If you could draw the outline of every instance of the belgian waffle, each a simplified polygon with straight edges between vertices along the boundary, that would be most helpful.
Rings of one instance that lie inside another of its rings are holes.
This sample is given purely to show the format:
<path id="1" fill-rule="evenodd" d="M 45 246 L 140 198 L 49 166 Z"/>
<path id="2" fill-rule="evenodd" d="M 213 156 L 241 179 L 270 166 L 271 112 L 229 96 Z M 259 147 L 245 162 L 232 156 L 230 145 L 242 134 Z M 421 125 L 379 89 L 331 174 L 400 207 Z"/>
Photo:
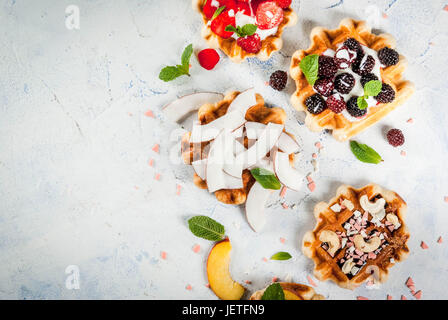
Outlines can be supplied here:
<path id="1" fill-rule="evenodd" d="M 203 16 L 204 26 L 201 33 L 202 37 L 206 40 L 209 46 L 216 49 L 221 49 L 233 62 L 240 63 L 249 57 L 255 57 L 263 61 L 268 60 L 273 53 L 281 49 L 283 45 L 282 34 L 285 28 L 295 25 L 298 19 L 296 14 L 291 7 L 284 10 L 284 19 L 278 27 L 278 32 L 262 41 L 262 49 L 257 53 L 248 53 L 239 46 L 237 45 L 237 41 L 233 38 L 224 39 L 213 32 L 208 24 L 208 21 L 203 12 L 203 7 L 206 1 L 207 0 L 192 0 L 193 8 L 199 12 Z"/>
<path id="2" fill-rule="evenodd" d="M 341 287 L 349 289 L 354 289 L 369 279 L 381 283 L 387 280 L 388 269 L 397 262 L 405 259 L 409 252 L 407 244 L 410 235 L 404 221 L 407 207 L 403 199 L 394 192 L 386 190 L 375 184 L 370 184 L 360 189 L 356 189 L 350 186 L 343 185 L 338 188 L 336 196 L 327 203 L 323 202 L 319 203 L 315 206 L 314 213 L 317 223 L 313 231 L 307 232 L 304 237 L 302 249 L 304 254 L 315 262 L 314 274 L 320 281 L 332 280 Z M 379 211 L 373 214 L 363 208 L 367 208 L 373 212 Z"/>
<path id="3" fill-rule="evenodd" d="M 286 300 L 324 300 L 324 296 L 317 294 L 313 288 L 302 284 L 292 283 L 280 282 L 280 284 L 285 293 Z M 259 290 L 254 293 L 250 298 L 250 300 L 261 300 L 262 297 L 265 290 Z M 288 295 L 287 291 L 293 294 L 292 295 Z M 289 296 L 292 299 L 288 299 Z"/>
<path id="4" fill-rule="evenodd" d="M 342 43 L 349 38 L 354 38 L 364 45 L 377 51 L 384 47 L 395 48 L 395 40 L 391 35 L 387 34 L 376 35 L 371 32 L 371 28 L 367 26 L 364 21 L 356 21 L 348 18 L 341 21 L 339 28 L 333 30 L 317 27 L 313 29 L 310 36 L 311 44 L 307 50 L 300 50 L 295 52 L 291 61 L 290 71 L 291 77 L 296 81 L 296 90 L 291 98 L 291 103 L 297 110 L 306 112 L 306 117 L 305 122 L 309 129 L 317 132 L 326 129 L 332 130 L 333 136 L 340 141 L 346 141 L 377 122 L 406 101 L 411 96 L 414 91 L 414 87 L 411 82 L 403 80 L 402 75 L 407 66 L 407 62 L 404 56 L 400 55 L 398 64 L 381 69 L 381 75 L 383 82 L 391 85 L 395 92 L 395 99 L 392 103 L 378 105 L 370 108 L 366 117 L 359 121 L 351 122 L 341 114 L 337 114 L 328 109 L 319 114 L 311 114 L 307 109 L 305 105 L 305 99 L 314 94 L 313 88 L 307 81 L 299 66 L 300 61 L 306 56 L 313 54 L 321 54 L 328 49 L 336 50 L 338 44 Z"/>

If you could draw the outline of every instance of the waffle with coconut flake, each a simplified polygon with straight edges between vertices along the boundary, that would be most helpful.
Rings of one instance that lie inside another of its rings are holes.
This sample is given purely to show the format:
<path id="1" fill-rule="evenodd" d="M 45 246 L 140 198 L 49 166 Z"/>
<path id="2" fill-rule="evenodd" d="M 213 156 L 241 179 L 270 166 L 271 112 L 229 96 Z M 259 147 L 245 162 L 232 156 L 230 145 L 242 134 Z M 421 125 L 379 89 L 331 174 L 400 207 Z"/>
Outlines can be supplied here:
<path id="1" fill-rule="evenodd" d="M 307 81 L 299 66 L 300 61 L 306 56 L 313 54 L 321 54 L 328 49 L 336 50 L 338 44 L 342 43 L 349 38 L 354 38 L 364 45 L 372 49 L 377 51 L 385 47 L 395 48 L 395 39 L 389 34 L 374 35 L 364 21 L 356 21 L 348 18 L 341 21 L 339 28 L 333 30 L 317 27 L 313 29 L 310 36 L 311 44 L 307 50 L 300 50 L 295 52 L 291 61 L 290 71 L 291 77 L 296 81 L 296 90 L 291 98 L 291 103 L 297 110 L 306 112 L 306 117 L 305 122 L 309 129 L 317 132 L 326 129 L 332 130 L 333 136 L 340 141 L 346 141 L 377 122 L 406 101 L 414 93 L 414 87 L 412 83 L 403 79 L 402 75 L 407 66 L 407 62 L 404 56 L 400 55 L 398 64 L 381 69 L 381 75 L 383 82 L 391 85 L 395 92 L 395 100 L 390 103 L 378 105 L 370 108 L 366 117 L 359 121 L 351 122 L 341 114 L 337 114 L 328 109 L 319 114 L 311 114 L 307 109 L 305 105 L 305 100 L 310 96 L 314 94 L 313 88 Z"/>
<path id="2" fill-rule="evenodd" d="M 317 223 L 313 231 L 307 232 L 303 239 L 302 249 L 304 254 L 315 262 L 314 274 L 320 281 L 332 280 L 341 287 L 353 290 L 367 280 L 381 283 L 387 280 L 388 269 L 396 263 L 405 259 L 409 252 L 407 244 L 410 235 L 404 221 L 407 207 L 402 198 L 394 192 L 386 190 L 375 184 L 370 184 L 360 189 L 356 189 L 347 185 L 343 185 L 338 188 L 336 196 L 327 203 L 323 202 L 319 203 L 315 206 L 314 213 Z"/>

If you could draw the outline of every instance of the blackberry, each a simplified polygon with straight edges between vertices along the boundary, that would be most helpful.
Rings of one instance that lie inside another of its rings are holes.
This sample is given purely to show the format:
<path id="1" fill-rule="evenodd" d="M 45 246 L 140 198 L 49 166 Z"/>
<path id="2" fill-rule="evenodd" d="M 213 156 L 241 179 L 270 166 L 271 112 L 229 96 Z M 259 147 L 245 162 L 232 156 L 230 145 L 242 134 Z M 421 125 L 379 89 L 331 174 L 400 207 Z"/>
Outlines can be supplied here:
<path id="1" fill-rule="evenodd" d="M 319 114 L 324 111 L 327 107 L 326 101 L 318 94 L 314 94 L 306 99 L 305 101 L 305 105 L 306 105 L 309 112 L 313 114 Z"/>
<path id="2" fill-rule="evenodd" d="M 326 102 L 329 109 L 335 113 L 341 113 L 345 108 L 346 110 L 346 104 L 343 98 L 340 94 L 334 94 L 328 98 Z"/>
<path id="3" fill-rule="evenodd" d="M 348 94 L 353 88 L 355 84 L 355 78 L 352 74 L 348 73 L 343 73 L 336 76 L 336 77 L 334 85 L 336 90 L 341 93 L 344 94 Z"/>
<path id="4" fill-rule="evenodd" d="M 319 78 L 330 78 L 334 77 L 334 76 L 338 70 L 338 67 L 333 57 L 325 56 L 320 56 L 319 58 L 318 65 L 319 63 L 318 74 Z"/>
<path id="5" fill-rule="evenodd" d="M 359 53 L 363 52 L 363 50 L 360 44 L 357 40 L 353 38 L 348 38 L 344 43 L 344 45 L 348 47 L 349 49 L 358 52 L 356 53 L 361 52 Z"/>
<path id="6" fill-rule="evenodd" d="M 322 95 L 326 97 L 330 96 L 333 93 L 334 85 L 333 81 L 331 79 L 327 79 L 323 78 L 325 79 L 320 79 L 315 82 L 314 87 L 315 90 Z"/>
<path id="7" fill-rule="evenodd" d="M 375 97 L 376 100 L 381 103 L 389 103 L 395 100 L 395 92 L 393 88 L 388 84 L 383 83 L 381 92 Z"/>
<path id="8" fill-rule="evenodd" d="M 366 83 L 370 82 L 368 81 L 378 80 L 378 78 L 375 74 L 371 73 L 369 73 L 367 74 L 362 76 L 360 81 L 361 81 L 362 86 L 364 87 Z"/>
<path id="9" fill-rule="evenodd" d="M 378 51 L 378 57 L 381 63 L 387 67 L 389 66 L 396 65 L 399 61 L 399 53 L 394 50 L 390 48 L 386 47 L 385 47 Z"/>
<path id="10" fill-rule="evenodd" d="M 360 55 L 352 66 L 353 71 L 358 74 L 362 76 L 367 74 L 371 72 L 373 69 L 375 65 L 375 59 L 370 55 L 365 56 L 361 55 L 361 57 Z"/>
<path id="11" fill-rule="evenodd" d="M 405 140 L 404 136 L 401 130 L 397 129 L 392 129 L 388 131 L 387 135 L 387 139 L 389 143 L 390 144 L 395 147 L 396 147 L 400 146 L 404 144 Z"/>
<path id="12" fill-rule="evenodd" d="M 354 117 L 358 118 L 362 117 L 367 113 L 367 109 L 362 110 L 360 109 L 359 108 L 357 102 L 358 96 L 354 96 L 350 98 L 346 105 L 346 108 L 349 114 Z"/>
<path id="13" fill-rule="evenodd" d="M 278 70 L 271 74 L 269 84 L 272 88 L 278 91 L 282 91 L 286 86 L 287 82 L 287 74 L 286 72 L 281 70 Z"/>

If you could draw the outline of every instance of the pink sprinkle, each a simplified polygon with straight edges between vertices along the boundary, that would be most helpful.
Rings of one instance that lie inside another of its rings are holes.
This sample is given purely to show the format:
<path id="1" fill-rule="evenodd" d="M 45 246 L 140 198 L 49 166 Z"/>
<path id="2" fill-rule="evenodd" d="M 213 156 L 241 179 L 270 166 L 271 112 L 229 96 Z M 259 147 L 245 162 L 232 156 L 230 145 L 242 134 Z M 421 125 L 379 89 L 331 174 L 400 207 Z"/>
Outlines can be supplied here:
<path id="1" fill-rule="evenodd" d="M 191 285 L 187 285 L 186 288 L 186 290 L 192 290 L 192 286 Z"/>
<path id="2" fill-rule="evenodd" d="M 406 286 L 410 287 L 408 286 L 414 286 L 415 284 L 412 278 L 410 277 L 409 277 L 406 282 Z"/>
<path id="3" fill-rule="evenodd" d="M 415 121 L 413 120 L 415 119 L 411 118 L 407 120 L 408 121 L 406 122 L 411 124 Z"/>
<path id="4" fill-rule="evenodd" d="M 282 203 L 282 207 L 285 209 L 288 209 L 289 207 L 286 203 Z"/>
<path id="5" fill-rule="evenodd" d="M 182 186 L 178 184 L 176 186 L 176 195 L 180 195 Z"/>
<path id="6" fill-rule="evenodd" d="M 445 5 L 443 9 L 443 10 L 448 12 L 448 5 Z"/>
<path id="7" fill-rule="evenodd" d="M 369 300 L 367 297 L 359 296 L 358 295 L 357 300 Z"/>
<path id="8" fill-rule="evenodd" d="M 387 300 L 391 300 L 394 298 L 390 295 L 387 295 Z"/>
<path id="9" fill-rule="evenodd" d="M 200 245 L 196 244 L 194 245 L 192 250 L 194 251 L 192 252 L 199 253 L 201 248 Z"/>
<path id="10" fill-rule="evenodd" d="M 317 185 L 313 182 L 312 182 L 308 184 L 308 187 L 311 192 L 313 192 L 315 190 L 316 186 Z"/>
<path id="11" fill-rule="evenodd" d="M 403 295 L 401 295 L 401 300 L 407 300 L 407 298 Z"/>
<path id="12" fill-rule="evenodd" d="M 154 118 L 154 115 L 152 111 L 150 110 L 149 110 L 145 112 L 145 116 L 149 117 Z"/>
<path id="13" fill-rule="evenodd" d="M 448 203 L 448 196 L 445 196 L 444 199 L 445 202 Z"/>
<path id="14" fill-rule="evenodd" d="M 376 258 L 376 254 L 373 252 L 369 252 L 368 254 L 368 258 L 373 260 L 374 259 Z"/>
<path id="15" fill-rule="evenodd" d="M 318 149 L 321 149 L 322 148 L 322 144 L 320 142 L 316 142 L 315 145 Z"/>
<path id="16" fill-rule="evenodd" d="M 405 152 L 404 150 L 400 152 L 401 156 L 406 156 L 407 155 L 406 150 Z"/>
<path id="17" fill-rule="evenodd" d="M 161 175 L 158 173 L 157 173 L 154 178 L 154 179 L 158 181 L 159 179 L 160 181 Z"/>
<path id="18" fill-rule="evenodd" d="M 160 253 L 162 259 L 165 260 L 167 259 L 167 253 L 164 251 L 162 251 L 161 254 Z"/>
<path id="19" fill-rule="evenodd" d="M 280 238 L 280 241 L 283 245 L 286 241 L 286 239 L 284 238 Z"/>
<path id="20" fill-rule="evenodd" d="M 428 245 L 423 241 L 422 241 L 420 246 L 421 246 L 422 249 L 428 249 Z"/>
<path id="21" fill-rule="evenodd" d="M 421 299 L 422 295 L 422 291 L 420 290 L 418 291 L 414 294 L 414 297 L 419 300 Z"/>
<path id="22" fill-rule="evenodd" d="M 269 260 L 265 257 L 264 256 L 262 260 L 265 262 L 267 262 Z"/>
<path id="23" fill-rule="evenodd" d="M 409 285 L 408 287 L 411 292 L 411 293 L 415 293 L 415 286 L 413 285 Z"/>
<path id="24" fill-rule="evenodd" d="M 272 280 L 272 282 L 277 282 L 278 281 L 278 277 L 273 277 Z"/>
<path id="25" fill-rule="evenodd" d="M 207 284 L 206 282 L 205 287 L 210 288 L 210 284 L 208 282 Z"/>
<path id="26" fill-rule="evenodd" d="M 313 153 L 312 156 L 313 159 L 317 159 L 317 157 L 318 157 L 316 153 Z"/>
<path id="27" fill-rule="evenodd" d="M 159 144 L 155 144 L 152 149 L 154 152 L 159 153 Z"/>
<path id="28" fill-rule="evenodd" d="M 443 241 L 442 236 L 440 236 L 437 241 L 437 243 L 441 244 Z"/>
<path id="29" fill-rule="evenodd" d="M 150 159 L 148 163 L 149 166 L 153 167 L 154 165 L 154 159 Z"/>
<path id="30" fill-rule="evenodd" d="M 252 284 L 252 282 L 248 280 L 245 280 L 245 283 L 248 284 Z"/>
<path id="31" fill-rule="evenodd" d="M 311 176 L 312 175 L 309 175 L 306 177 L 308 182 L 311 183 L 313 182 L 313 180 Z"/>
<path id="32" fill-rule="evenodd" d="M 269 86 L 269 82 L 267 80 L 265 83 L 266 86 Z"/>
<path id="33" fill-rule="evenodd" d="M 308 275 L 307 278 L 309 284 L 315 287 L 317 287 L 317 285 L 312 278 Z"/>
<path id="34" fill-rule="evenodd" d="M 382 15 L 384 19 L 387 19 L 388 17 L 389 16 L 385 13 L 382 14 Z"/>
<path id="35" fill-rule="evenodd" d="M 280 193 L 280 197 L 283 198 L 285 195 L 287 191 L 287 188 L 284 186 L 283 186 Z"/>

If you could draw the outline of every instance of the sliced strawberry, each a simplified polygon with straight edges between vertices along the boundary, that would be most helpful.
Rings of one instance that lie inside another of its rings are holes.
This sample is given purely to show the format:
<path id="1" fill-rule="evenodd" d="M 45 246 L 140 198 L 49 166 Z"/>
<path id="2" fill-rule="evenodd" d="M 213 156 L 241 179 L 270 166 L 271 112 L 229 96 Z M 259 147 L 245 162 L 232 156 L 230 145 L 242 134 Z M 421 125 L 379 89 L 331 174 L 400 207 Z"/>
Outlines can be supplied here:
<path id="1" fill-rule="evenodd" d="M 271 29 L 280 25 L 284 18 L 283 9 L 278 6 L 274 1 L 268 1 L 270 2 L 265 2 L 259 5 L 256 14 L 257 24 L 259 28 L 264 30 Z"/>
<path id="2" fill-rule="evenodd" d="M 225 31 L 225 28 L 229 25 L 236 27 L 236 25 L 235 16 L 229 16 L 229 10 L 225 10 L 218 16 L 213 20 L 212 21 L 211 26 L 210 26 L 212 31 L 219 36 L 225 39 L 230 38 L 233 34 L 233 32 Z"/>
<path id="3" fill-rule="evenodd" d="M 218 5 L 219 6 L 212 6 L 212 4 L 213 0 L 207 0 L 205 4 L 202 9 L 204 14 L 208 20 L 212 19 L 213 16 L 217 9 L 222 6 L 225 6 L 227 10 L 234 9 L 234 11 L 237 7 L 236 2 L 236 0 L 216 0 Z"/>
<path id="4" fill-rule="evenodd" d="M 247 52 L 250 53 L 258 53 L 262 47 L 261 40 L 258 34 L 257 35 L 256 33 L 251 36 L 242 37 L 238 38 L 237 43 L 237 44 Z"/>
<path id="5" fill-rule="evenodd" d="M 252 0 L 250 3 L 250 4 L 252 8 L 252 12 L 253 10 L 254 14 L 257 12 L 258 6 L 264 2 L 266 2 L 269 0 Z"/>
<path id="6" fill-rule="evenodd" d="M 283 8 L 284 9 L 288 8 L 291 5 L 292 1 L 293 0 L 275 0 L 275 1 L 279 7 Z"/>
<path id="7" fill-rule="evenodd" d="M 219 62 L 220 58 L 219 54 L 213 49 L 204 49 L 198 53 L 198 58 L 200 65 L 204 68 L 208 70 L 212 70 L 216 65 Z"/>
<path id="8" fill-rule="evenodd" d="M 251 10 L 249 4 L 240 0 L 240 1 L 237 2 L 237 10 L 238 12 L 242 12 L 246 15 L 251 16 Z"/>

